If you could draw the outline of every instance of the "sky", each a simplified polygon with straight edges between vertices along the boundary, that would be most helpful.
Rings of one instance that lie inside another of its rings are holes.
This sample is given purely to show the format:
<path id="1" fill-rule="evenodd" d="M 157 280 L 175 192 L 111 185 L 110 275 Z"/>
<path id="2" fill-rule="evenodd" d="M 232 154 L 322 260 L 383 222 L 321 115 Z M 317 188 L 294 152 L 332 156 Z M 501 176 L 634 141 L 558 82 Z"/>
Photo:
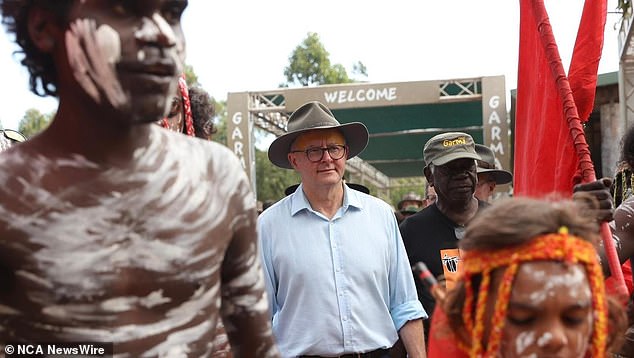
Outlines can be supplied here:
<path id="1" fill-rule="evenodd" d="M 393 0 L 389 1 L 363 0 L 322 0 L 315 2 L 292 0 L 227 0 L 223 1 L 191 0 L 182 20 L 187 43 L 187 63 L 192 65 L 203 87 L 217 100 L 225 100 L 229 92 L 273 90 L 285 80 L 283 73 L 292 52 L 311 32 L 317 33 L 333 64 L 342 64 L 351 75 L 353 64 L 360 61 L 366 66 L 368 77 L 362 80 L 375 83 L 456 79 L 497 75 L 505 75 L 507 92 L 516 88 L 519 33 L 519 0 L 458 0 L 448 1 L 426 0 Z M 5 128 L 17 129 L 20 120 L 27 109 L 34 108 L 46 113 L 56 110 L 57 102 L 54 98 L 43 99 L 30 93 L 28 89 L 28 74 L 12 53 L 17 48 L 4 30 L 0 32 L 0 65 L 4 80 L 0 90 L 0 121 Z M 545 0 L 564 68 L 568 69 L 584 0 Z M 618 30 L 620 15 L 615 13 L 617 0 L 608 0 L 608 15 L 605 30 L 605 41 L 598 73 L 618 71 Z"/>

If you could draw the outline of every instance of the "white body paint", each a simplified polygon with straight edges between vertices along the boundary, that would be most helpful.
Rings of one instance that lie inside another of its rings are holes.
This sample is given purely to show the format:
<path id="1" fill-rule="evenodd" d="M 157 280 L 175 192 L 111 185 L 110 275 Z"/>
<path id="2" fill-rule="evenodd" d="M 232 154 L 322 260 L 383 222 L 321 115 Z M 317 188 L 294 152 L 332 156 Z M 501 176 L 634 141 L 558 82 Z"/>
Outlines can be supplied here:
<path id="1" fill-rule="evenodd" d="M 121 58 L 121 41 L 119 35 L 113 28 L 108 25 L 103 24 L 98 27 L 96 33 L 97 42 L 99 43 L 107 61 L 111 65 L 115 65 Z"/>
<path id="2" fill-rule="evenodd" d="M 6 200 L 22 200 L 21 210 L 8 210 L 6 205 L 0 205 L 0 219 L 27 240 L 0 240 L 1 263 L 27 249 L 28 264 L 22 265 L 16 278 L 25 289 L 19 302 L 30 302 L 41 307 L 24 311 L 16 302 L 6 302 L 0 296 L 0 326 L 11 327 L 16 337 L 42 336 L 70 341 L 108 341 L 120 344 L 167 334 L 167 339 L 148 349 L 145 354 L 153 356 L 178 352 L 195 356 L 205 356 L 212 340 L 219 314 L 221 288 L 220 271 L 227 247 L 237 231 L 251 226 L 255 237 L 255 202 L 247 179 L 237 159 L 224 147 L 166 131 L 157 126 L 152 132 L 149 146 L 132 154 L 137 165 L 135 172 L 111 167 L 103 167 L 80 156 L 45 160 L 41 158 L 9 158 L 5 165 L 26 165 L 28 175 L 17 177 L 0 175 L 0 194 Z M 266 318 L 268 307 L 255 239 L 232 265 L 241 272 L 225 287 L 230 291 L 237 290 L 243 293 L 223 302 L 223 310 L 252 320 L 256 311 Z M 54 192 L 43 189 L 50 177 L 62 172 L 71 177 L 77 172 L 94 174 Z M 142 315 L 149 311 L 154 312 L 143 324 L 117 323 L 123 317 Z M 150 290 L 136 296 L 138 280 L 146 276 L 151 278 L 142 284 Z M 21 192 L 14 192 L 16 182 L 20 183 Z M 264 329 L 261 334 L 270 335 L 272 331 Z"/>
<path id="3" fill-rule="evenodd" d="M 542 264 L 522 264 L 518 271 L 518 275 L 528 282 L 543 283 L 542 286 L 531 291 L 525 289 L 518 291 L 513 289 L 511 300 L 530 305 L 533 309 L 553 307 L 553 302 L 561 301 L 566 302 L 591 302 L 592 294 L 584 268 L 578 265 L 570 265 L 559 262 L 546 263 L 562 268 L 558 270 L 549 269 Z M 552 329 L 560 329 L 562 328 L 545 327 L 546 321 L 541 322 L 538 316 L 530 326 L 526 326 L 525 331 L 517 333 L 513 345 L 515 357 L 538 357 L 534 352 L 536 347 L 541 351 L 547 350 L 549 345 L 555 337 Z M 566 350 L 582 356 L 589 338 L 582 337 L 584 331 L 569 329 L 566 333 L 569 340 L 571 335 L 575 335 L 576 339 L 563 344 L 574 345 L 574 347 L 568 346 Z M 592 315 L 588 314 L 586 324 L 587 328 L 592 326 Z"/>

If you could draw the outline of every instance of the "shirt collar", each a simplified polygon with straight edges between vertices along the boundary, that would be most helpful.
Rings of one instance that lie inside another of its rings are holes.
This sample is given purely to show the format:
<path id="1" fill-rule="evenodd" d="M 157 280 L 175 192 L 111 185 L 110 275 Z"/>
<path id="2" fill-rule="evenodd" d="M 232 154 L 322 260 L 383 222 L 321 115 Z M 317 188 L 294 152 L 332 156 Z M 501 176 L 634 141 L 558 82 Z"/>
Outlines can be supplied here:
<path id="1" fill-rule="evenodd" d="M 300 184 L 296 191 L 290 195 L 291 205 L 291 215 L 293 216 L 304 209 L 308 210 L 312 210 L 311 206 L 303 191 L 303 184 Z M 344 185 L 344 196 L 342 208 L 347 211 L 349 207 L 353 207 L 359 209 L 363 209 L 363 204 L 361 198 L 362 193 L 350 188 L 346 185 Z"/>

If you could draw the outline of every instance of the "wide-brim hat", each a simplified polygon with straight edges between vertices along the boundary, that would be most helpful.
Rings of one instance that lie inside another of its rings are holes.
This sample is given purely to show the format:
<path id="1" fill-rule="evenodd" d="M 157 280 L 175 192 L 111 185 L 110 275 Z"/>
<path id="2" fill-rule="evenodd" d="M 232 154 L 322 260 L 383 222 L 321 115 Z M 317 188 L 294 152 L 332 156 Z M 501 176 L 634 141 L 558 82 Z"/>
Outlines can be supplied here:
<path id="1" fill-rule="evenodd" d="M 482 173 L 486 173 L 493 177 L 493 178 L 497 185 L 506 184 L 511 183 L 513 179 L 511 173 L 505 170 L 495 169 L 487 169 L 479 167 L 477 167 L 477 172 L 478 174 Z"/>
<path id="2" fill-rule="evenodd" d="M 477 153 L 481 158 L 481 159 L 477 161 L 477 174 L 484 173 L 489 174 L 498 185 L 507 184 L 512 182 L 513 178 L 511 173 L 505 170 L 499 169 L 496 168 L 496 163 L 495 156 L 492 150 L 488 147 L 484 145 L 480 144 L 475 144 L 475 149 Z"/>
<path id="3" fill-rule="evenodd" d="M 287 129 L 287 133 L 275 139 L 271 144 L 268 151 L 268 157 L 273 164 L 281 168 L 292 169 L 292 167 L 288 160 L 288 156 L 292 143 L 302 134 L 312 130 L 327 129 L 339 129 L 345 138 L 348 149 L 348 158 L 354 157 L 363 151 L 368 144 L 369 134 L 365 124 L 358 122 L 353 122 L 344 124 L 340 124 L 329 109 L 324 105 L 316 101 L 312 101 L 303 105 L 292 113 L 288 120 Z"/>
<path id="4" fill-rule="evenodd" d="M 405 194 L 402 198 L 397 204 L 397 208 L 402 208 L 404 202 L 416 202 L 420 208 L 421 206 L 422 208 L 423 202 L 421 196 L 413 192 L 408 192 L 410 193 Z"/>

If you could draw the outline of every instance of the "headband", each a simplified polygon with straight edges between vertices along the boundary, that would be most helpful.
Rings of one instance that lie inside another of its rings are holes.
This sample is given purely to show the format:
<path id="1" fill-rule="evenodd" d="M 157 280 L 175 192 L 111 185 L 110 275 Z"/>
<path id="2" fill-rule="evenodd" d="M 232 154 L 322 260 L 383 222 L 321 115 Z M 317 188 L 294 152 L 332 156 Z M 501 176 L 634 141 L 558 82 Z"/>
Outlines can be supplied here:
<path id="1" fill-rule="evenodd" d="M 178 87 L 182 100 L 183 104 L 183 108 L 185 116 L 185 124 L 186 134 L 189 136 L 195 136 L 195 132 L 193 124 L 193 118 L 191 110 L 191 106 L 187 84 L 184 74 L 179 77 L 178 83 Z M 161 125 L 165 128 L 169 128 L 167 118 L 164 118 Z"/>
<path id="2" fill-rule="evenodd" d="M 592 357 L 605 357 L 608 330 L 607 321 L 607 303 L 605 294 L 604 279 L 596 250 L 591 243 L 569 234 L 567 227 L 561 227 L 558 233 L 552 233 L 539 236 L 527 243 L 514 247 L 495 251 L 483 250 L 473 250 L 465 252 L 462 257 L 466 295 L 462 313 L 463 320 L 471 338 L 470 357 L 496 357 L 499 349 L 509 301 L 513 283 L 519 265 L 524 262 L 543 260 L 551 260 L 584 265 L 592 293 L 592 304 L 594 320 L 592 338 Z M 492 271 L 502 267 L 506 267 L 497 295 L 492 321 L 492 326 L 485 353 L 482 344 L 484 328 L 484 316 Z M 476 304 L 475 321 L 472 315 L 474 300 L 474 292 L 472 282 L 472 276 L 482 274 L 482 280 Z"/>

